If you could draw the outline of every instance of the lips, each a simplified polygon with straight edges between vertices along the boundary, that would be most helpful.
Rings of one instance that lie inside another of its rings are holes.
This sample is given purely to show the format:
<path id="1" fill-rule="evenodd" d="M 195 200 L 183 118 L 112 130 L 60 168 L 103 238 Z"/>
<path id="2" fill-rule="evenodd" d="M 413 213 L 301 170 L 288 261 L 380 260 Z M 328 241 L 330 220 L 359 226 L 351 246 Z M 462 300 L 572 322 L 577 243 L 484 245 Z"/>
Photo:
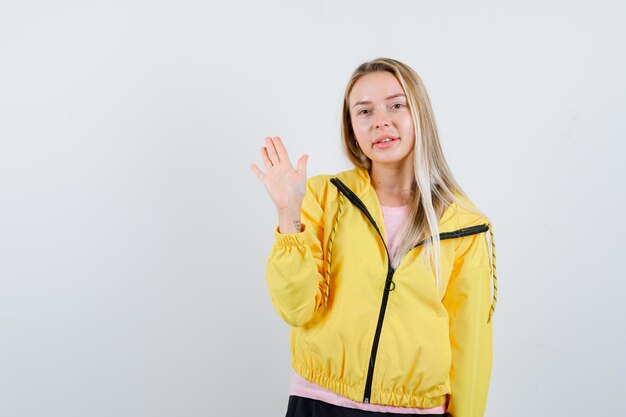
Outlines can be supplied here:
<path id="1" fill-rule="evenodd" d="M 388 138 L 395 140 L 399 139 L 399 137 L 398 136 L 388 135 L 381 135 L 375 140 L 373 144 L 375 145 Z"/>

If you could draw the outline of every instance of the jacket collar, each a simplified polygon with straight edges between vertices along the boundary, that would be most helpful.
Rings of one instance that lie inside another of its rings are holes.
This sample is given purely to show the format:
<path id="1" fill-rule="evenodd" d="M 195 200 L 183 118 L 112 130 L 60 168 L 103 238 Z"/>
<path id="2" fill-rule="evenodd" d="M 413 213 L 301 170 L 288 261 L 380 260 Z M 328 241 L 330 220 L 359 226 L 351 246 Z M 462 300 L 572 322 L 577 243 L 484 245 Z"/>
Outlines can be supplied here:
<path id="1" fill-rule="evenodd" d="M 371 179 L 368 171 L 358 167 L 341 172 L 334 176 L 346 185 L 363 203 L 372 215 L 374 219 L 378 220 L 382 219 L 382 211 L 377 193 L 371 183 Z M 464 228 L 486 224 L 490 221 L 485 217 L 479 214 L 470 212 L 453 202 L 444 212 L 439 223 L 439 233 L 445 233 L 454 232 Z M 476 207 L 470 201 L 459 193 L 455 193 L 456 197 L 472 207 Z"/>

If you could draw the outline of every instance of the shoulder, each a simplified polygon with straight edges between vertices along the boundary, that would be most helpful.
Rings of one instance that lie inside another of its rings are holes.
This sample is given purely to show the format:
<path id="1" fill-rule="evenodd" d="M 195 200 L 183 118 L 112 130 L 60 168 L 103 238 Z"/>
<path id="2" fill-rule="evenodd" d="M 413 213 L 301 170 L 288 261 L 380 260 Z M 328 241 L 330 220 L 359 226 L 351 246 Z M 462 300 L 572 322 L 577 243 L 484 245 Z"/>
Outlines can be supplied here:
<path id="1" fill-rule="evenodd" d="M 329 183 L 330 178 L 334 177 L 333 176 L 329 174 L 319 174 L 312 176 L 307 179 L 307 186 L 313 190 L 318 190 L 322 188 L 327 186 L 327 183 Z"/>
<path id="2" fill-rule="evenodd" d="M 474 226 L 490 224 L 490 221 L 486 214 L 479 209 L 476 204 L 465 195 L 459 192 L 454 192 L 454 200 L 450 205 L 450 209 L 452 212 L 453 222 L 456 228 L 460 229 Z"/>
<path id="3" fill-rule="evenodd" d="M 478 266 L 485 266 L 488 262 L 487 250 L 488 246 L 487 235 L 490 234 L 491 223 L 490 219 L 466 196 L 460 193 L 454 193 L 455 200 L 451 205 L 455 224 L 454 228 L 458 231 L 462 230 L 460 238 L 456 240 L 455 250 L 457 259 L 465 258 L 468 263 L 467 259 L 471 259 Z"/>
<path id="4" fill-rule="evenodd" d="M 325 198 L 332 175 L 326 174 L 319 174 L 309 177 L 307 180 L 307 188 L 306 193 L 314 198 L 319 201 Z"/>
<path id="5" fill-rule="evenodd" d="M 318 174 L 308 178 L 306 182 L 306 187 L 303 205 L 304 210 L 320 210 L 325 211 L 330 203 L 335 200 L 336 190 L 333 194 L 334 187 L 330 181 L 334 176 L 330 174 Z"/>
<path id="6" fill-rule="evenodd" d="M 324 196 L 331 190 L 336 190 L 335 186 L 331 183 L 331 179 L 336 178 L 346 185 L 350 189 L 358 194 L 360 190 L 365 182 L 363 173 L 357 168 L 353 168 L 353 169 L 341 171 L 335 174 L 320 174 L 312 176 L 307 179 L 307 187 L 310 192 L 319 197 Z"/>

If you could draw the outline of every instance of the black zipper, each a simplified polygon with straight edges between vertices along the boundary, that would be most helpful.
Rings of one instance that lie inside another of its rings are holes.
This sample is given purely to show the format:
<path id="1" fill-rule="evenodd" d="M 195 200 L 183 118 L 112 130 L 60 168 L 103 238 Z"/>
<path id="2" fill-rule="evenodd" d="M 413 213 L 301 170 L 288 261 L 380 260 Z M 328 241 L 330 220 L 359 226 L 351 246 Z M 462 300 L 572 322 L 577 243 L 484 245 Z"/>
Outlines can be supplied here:
<path id="1" fill-rule="evenodd" d="M 337 178 L 333 178 L 329 181 L 334 184 L 354 205 L 362 211 L 372 224 L 383 242 L 387 256 L 388 269 L 376 329 L 371 352 L 363 399 L 363 403 L 369 403 L 371 394 L 371 388 L 373 379 L 373 375 L 377 352 L 385 314 L 389 293 L 395 289 L 395 284 L 393 281 L 394 270 L 391 266 L 389 252 L 381 232 L 373 218 L 365 205 L 352 190 Z M 488 224 L 483 224 L 460 229 L 450 232 L 444 232 L 439 234 L 441 240 L 455 238 L 483 232 L 488 230 Z M 429 239 L 424 239 L 418 243 L 415 247 L 423 244 Z"/>

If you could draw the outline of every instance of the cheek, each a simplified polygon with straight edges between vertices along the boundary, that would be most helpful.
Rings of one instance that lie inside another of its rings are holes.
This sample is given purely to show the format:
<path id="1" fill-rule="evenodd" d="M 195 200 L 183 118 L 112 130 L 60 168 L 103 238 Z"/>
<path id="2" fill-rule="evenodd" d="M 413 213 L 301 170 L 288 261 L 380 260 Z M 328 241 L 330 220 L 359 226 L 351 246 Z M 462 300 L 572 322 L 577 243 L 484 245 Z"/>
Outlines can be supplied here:
<path id="1" fill-rule="evenodd" d="M 364 137 L 368 129 L 368 125 L 362 120 L 354 120 L 353 118 L 352 122 L 352 126 L 354 133 L 357 138 Z"/>
<path id="2" fill-rule="evenodd" d="M 403 118 L 401 122 L 401 128 L 405 134 L 405 135 L 409 134 L 412 138 L 414 135 L 414 126 L 412 118 L 409 113 L 409 115 L 408 116 Z"/>

